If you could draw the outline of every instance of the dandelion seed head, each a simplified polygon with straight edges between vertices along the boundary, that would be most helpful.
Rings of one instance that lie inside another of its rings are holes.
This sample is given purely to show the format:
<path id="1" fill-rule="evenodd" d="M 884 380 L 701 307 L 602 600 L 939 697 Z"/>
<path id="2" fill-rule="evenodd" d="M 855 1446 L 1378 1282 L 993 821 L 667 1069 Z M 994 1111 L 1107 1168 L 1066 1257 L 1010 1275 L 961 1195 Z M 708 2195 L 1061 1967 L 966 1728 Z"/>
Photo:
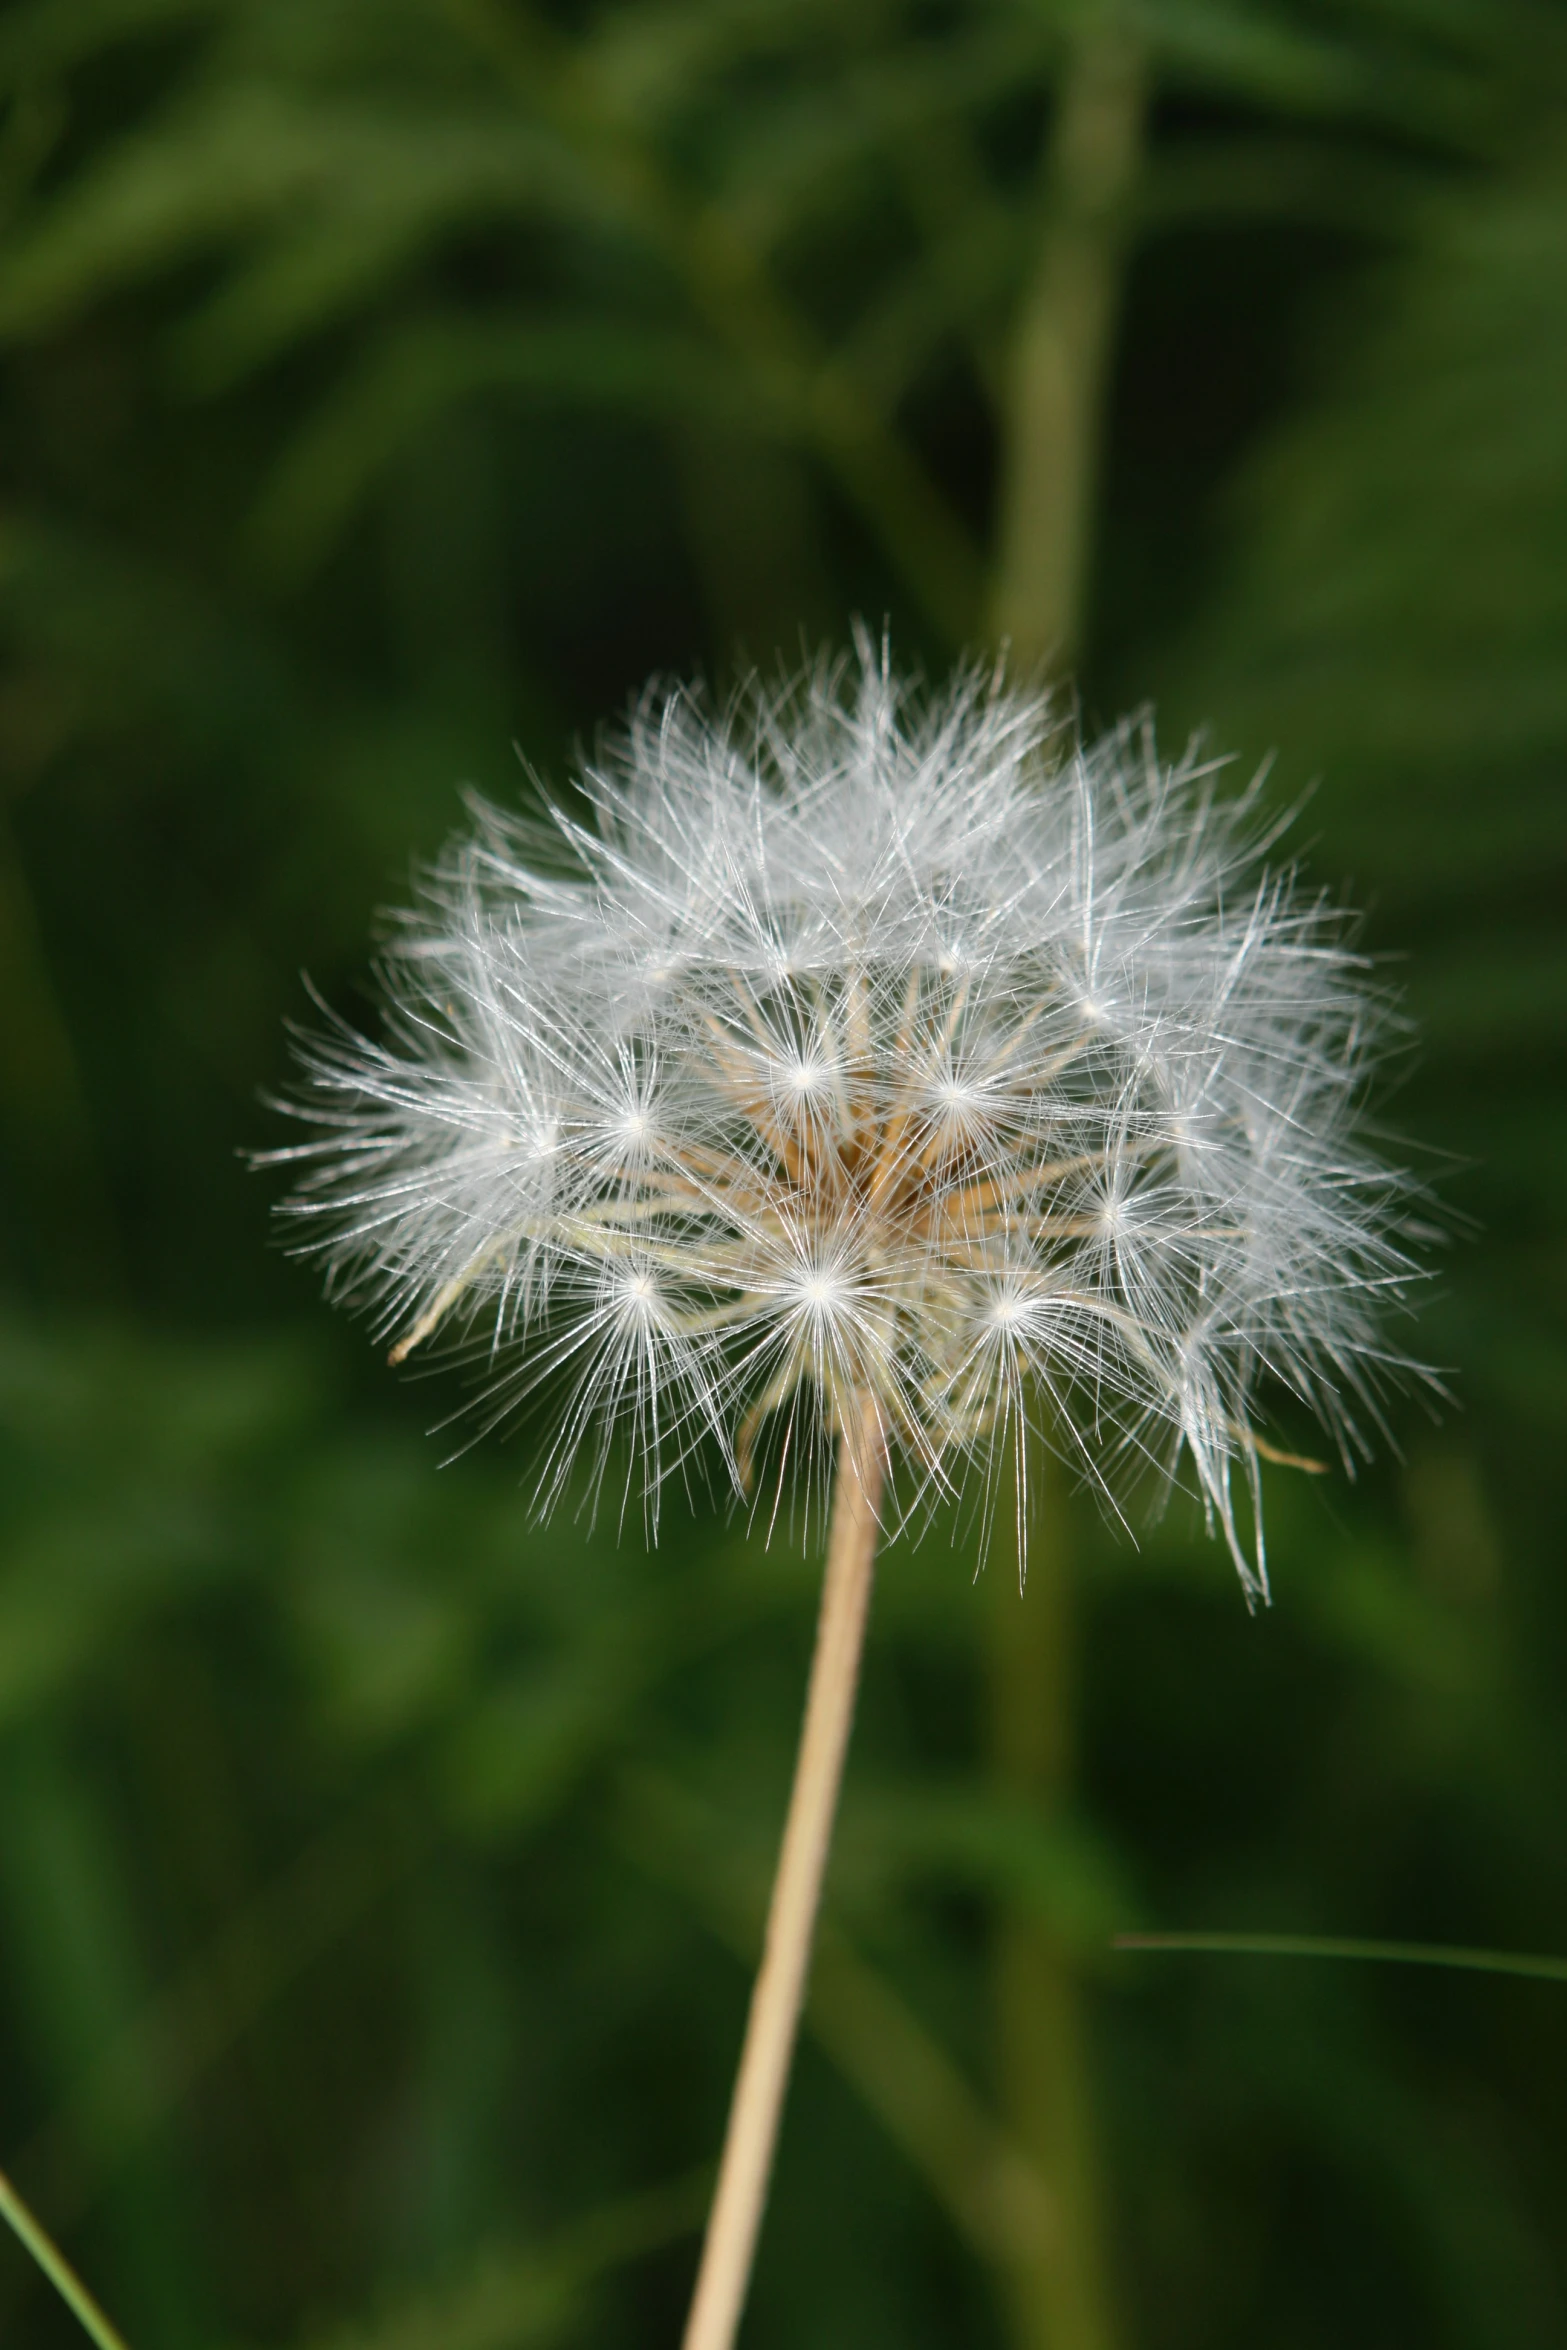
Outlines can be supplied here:
<path id="1" fill-rule="evenodd" d="M 565 1396 L 545 1492 L 559 1491 L 590 1431 L 625 1426 L 650 1493 L 707 1447 L 746 1490 L 769 1424 L 792 1462 L 857 1424 L 868 1391 L 920 1509 L 991 1473 L 1025 1421 L 1104 1487 L 1138 1461 L 1168 1479 L 1189 1468 L 1250 1589 L 1266 1587 L 1231 1497 L 1235 1463 L 1254 1487 L 1263 1383 L 1294 1390 L 1353 1459 L 1401 1362 L 1382 1324 L 1418 1274 L 1404 1238 L 1414 1188 L 1356 1139 L 1358 1108 L 1390 1022 L 1334 908 L 1257 860 L 1248 800 L 1223 801 L 1198 750 L 1166 763 L 1140 720 L 1086 745 L 1057 724 L 1045 698 L 975 669 L 922 697 L 862 642 L 857 660 L 822 663 L 772 689 L 755 682 L 722 714 L 681 688 L 646 697 L 620 740 L 579 778 L 591 812 L 530 821 L 481 808 L 398 928 L 383 967 L 389 1022 L 379 1042 L 338 1024 L 304 1045 L 306 1141 L 290 1206 L 340 1294 L 372 1298 L 398 1353 L 449 1327 L 482 1341 L 489 1421 L 544 1384 Z"/>

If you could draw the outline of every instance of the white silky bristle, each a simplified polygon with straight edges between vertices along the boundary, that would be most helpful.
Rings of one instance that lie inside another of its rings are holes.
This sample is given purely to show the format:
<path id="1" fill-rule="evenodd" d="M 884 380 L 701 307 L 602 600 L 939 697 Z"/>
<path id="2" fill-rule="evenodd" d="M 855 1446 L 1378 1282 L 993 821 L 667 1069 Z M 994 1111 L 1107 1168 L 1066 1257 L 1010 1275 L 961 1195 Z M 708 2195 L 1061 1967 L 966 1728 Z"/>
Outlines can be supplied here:
<path id="1" fill-rule="evenodd" d="M 853 1397 L 868 1389 L 926 1501 L 950 1492 L 976 1462 L 986 1481 L 1019 1419 L 1033 1418 L 1102 1485 L 1141 1459 L 1173 1478 L 1185 1452 L 1250 1590 L 1263 1588 L 1231 1506 L 1231 1464 L 1255 1473 L 1258 1382 L 1279 1379 L 1321 1416 L 1348 1457 L 1391 1370 L 1382 1311 L 1418 1274 L 1399 1237 L 1411 1187 L 1355 1139 L 1356 1111 L 1385 1020 L 1339 917 L 1256 859 L 1249 802 L 1221 802 L 1196 754 L 1162 765 L 1141 722 L 1084 747 L 1056 724 L 1045 698 L 972 670 L 930 698 L 902 686 L 862 644 L 858 662 L 822 664 L 774 690 L 755 684 L 721 717 L 682 689 L 647 699 L 616 748 L 581 777 L 595 819 L 533 826 L 488 810 L 442 862 L 384 967 L 391 1014 L 384 1044 L 339 1028 L 303 1048 L 316 1139 L 276 1156 L 303 1162 L 292 1202 L 340 1293 L 373 1301 L 403 1349 L 450 1322 L 483 1337 L 492 1419 L 541 1380 L 564 1381 L 569 1399 L 543 1478 L 558 1491 L 592 1427 L 627 1422 L 651 1492 L 708 1438 L 741 1484 L 766 1416 L 790 1411 L 818 1444 L 853 1419 Z"/>

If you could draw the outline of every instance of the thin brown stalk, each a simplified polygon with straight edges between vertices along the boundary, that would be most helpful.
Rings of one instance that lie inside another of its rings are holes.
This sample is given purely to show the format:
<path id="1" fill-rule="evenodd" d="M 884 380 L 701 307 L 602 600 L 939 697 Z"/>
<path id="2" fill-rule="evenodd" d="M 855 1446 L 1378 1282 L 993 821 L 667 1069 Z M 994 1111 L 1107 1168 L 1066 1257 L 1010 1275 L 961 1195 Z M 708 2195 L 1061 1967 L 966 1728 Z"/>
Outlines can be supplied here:
<path id="1" fill-rule="evenodd" d="M 752 1998 L 716 2188 L 683 2350 L 730 2350 L 742 2310 L 764 2204 L 805 1989 L 819 1901 L 852 1719 L 879 1532 L 877 1513 L 885 1471 L 885 1435 L 880 1407 L 868 1394 L 859 1401 L 858 1423 L 840 1436 L 828 1551 L 809 1688 L 788 1813 L 772 1890 L 763 1955 Z"/>

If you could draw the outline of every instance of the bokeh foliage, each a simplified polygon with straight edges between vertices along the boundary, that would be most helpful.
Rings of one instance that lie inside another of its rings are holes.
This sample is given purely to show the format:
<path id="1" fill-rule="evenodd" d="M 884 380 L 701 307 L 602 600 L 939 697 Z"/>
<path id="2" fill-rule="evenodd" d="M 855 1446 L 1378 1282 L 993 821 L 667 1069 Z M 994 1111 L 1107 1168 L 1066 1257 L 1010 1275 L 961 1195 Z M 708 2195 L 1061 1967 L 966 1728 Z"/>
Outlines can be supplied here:
<path id="1" fill-rule="evenodd" d="M 296 2342 L 423 2350 L 674 2339 L 739 2027 L 810 1637 L 812 1562 L 692 1500 L 653 1555 L 609 1518 L 529 1519 L 528 1435 L 441 1466 L 450 1381 L 392 1378 L 269 1242 L 267 1197 L 237 1154 L 268 1139 L 300 969 L 352 1006 L 372 918 L 458 818 L 457 786 L 526 791 L 511 745 L 550 772 L 657 667 L 725 676 L 869 613 L 935 669 L 1008 613 L 1005 511 L 1041 253 L 1073 228 L 1062 96 L 1095 41 L 1140 79 L 1140 159 L 1105 233 L 1121 324 L 1079 464 L 1099 467 L 1077 689 L 1091 717 L 1143 700 L 1275 770 L 1316 876 L 1353 885 L 1421 1027 L 1388 1108 L 1461 1218 L 1419 1333 L 1458 1397 L 1439 1425 L 1408 1409 L 1359 1483 L 1269 1479 L 1276 1608 L 1254 1621 L 1185 1504 L 1132 1540 L 1074 1503 L 1078 1748 L 1071 1800 L 1030 1803 L 992 1768 L 987 1659 L 998 1610 L 961 1532 L 886 1558 L 821 1962 L 749 2324 L 755 2343 L 1019 2343 L 1007 2231 L 1039 2184 L 1003 2113 L 989 1961 L 998 1916 L 1039 1920 L 1086 1988 L 1114 2338 L 1130 2346 L 1411 2342 L 1541 2350 L 1567 2333 L 1567 2008 L 1549 1987 L 1223 1960 L 1111 1960 L 1117 1924 L 1268 1926 L 1567 1949 L 1567 1601 L 1563 1587 L 1567 470 L 1567 15 L 1506 0 L 1160 0 L 1119 11 L 1036 1 L 15 0 L 0 19 L 0 1278 L 0 2153 L 142 2349 Z M 0 2323 L 41 2346 L 72 2338 L 17 2254 L 0 2253 Z"/>

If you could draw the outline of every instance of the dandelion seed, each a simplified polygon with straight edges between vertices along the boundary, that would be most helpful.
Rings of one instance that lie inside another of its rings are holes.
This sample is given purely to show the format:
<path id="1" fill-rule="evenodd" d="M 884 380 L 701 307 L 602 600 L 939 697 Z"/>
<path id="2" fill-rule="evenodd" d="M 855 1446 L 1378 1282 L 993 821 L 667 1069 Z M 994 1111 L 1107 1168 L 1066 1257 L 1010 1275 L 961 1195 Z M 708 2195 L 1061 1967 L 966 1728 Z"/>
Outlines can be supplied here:
<path id="1" fill-rule="evenodd" d="M 317 1137 L 288 1153 L 302 1174 L 293 1202 L 341 1295 L 372 1299 L 399 1357 L 443 1329 L 482 1338 L 487 1423 L 543 1381 L 569 1381 L 561 1425 L 581 1441 L 589 1414 L 631 1428 L 648 1498 L 707 1441 L 743 1491 L 771 1416 L 789 1428 L 794 1463 L 859 1423 L 858 1398 L 873 1396 L 879 1435 L 909 1466 L 903 1506 L 926 1509 L 993 1465 L 1026 1415 L 1102 1489 L 1140 1462 L 1173 1480 L 1185 1459 L 1251 1595 L 1266 1589 L 1232 1507 L 1231 1469 L 1254 1462 L 1259 1385 L 1275 1380 L 1323 1418 L 1347 1462 L 1362 1450 L 1394 1370 L 1380 1321 L 1416 1275 L 1403 1235 L 1411 1190 L 1355 1140 L 1355 1115 L 1387 1021 L 1335 910 L 1254 861 L 1251 802 L 1222 803 L 1199 756 L 1161 765 L 1142 721 L 1083 746 L 1058 727 L 1044 699 L 974 670 L 922 702 L 862 643 L 857 665 L 826 663 L 774 692 L 755 685 L 720 719 L 682 689 L 646 699 L 621 743 L 582 776 L 594 819 L 531 824 L 490 811 L 444 859 L 384 960 L 391 1035 L 378 1045 L 341 1026 L 303 1047 Z M 570 1473 L 569 1447 L 547 1452 L 546 1499 Z"/>

